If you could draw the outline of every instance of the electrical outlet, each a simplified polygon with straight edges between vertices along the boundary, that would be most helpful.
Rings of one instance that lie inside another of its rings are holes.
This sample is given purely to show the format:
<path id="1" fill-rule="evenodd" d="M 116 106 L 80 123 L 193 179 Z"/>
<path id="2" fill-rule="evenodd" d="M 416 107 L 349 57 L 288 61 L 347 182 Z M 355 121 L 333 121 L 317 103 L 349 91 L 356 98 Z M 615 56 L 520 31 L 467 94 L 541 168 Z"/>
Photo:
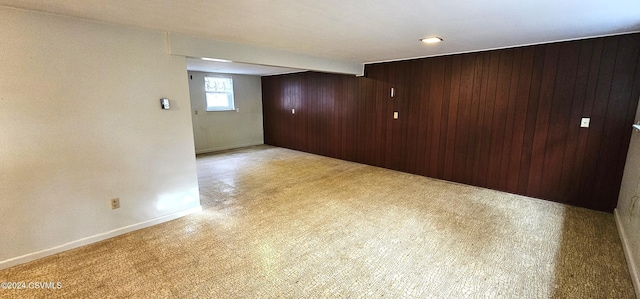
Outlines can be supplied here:
<path id="1" fill-rule="evenodd" d="M 116 209 L 120 208 L 119 198 L 114 198 L 112 199 L 111 200 L 111 207 L 112 209 Z"/>

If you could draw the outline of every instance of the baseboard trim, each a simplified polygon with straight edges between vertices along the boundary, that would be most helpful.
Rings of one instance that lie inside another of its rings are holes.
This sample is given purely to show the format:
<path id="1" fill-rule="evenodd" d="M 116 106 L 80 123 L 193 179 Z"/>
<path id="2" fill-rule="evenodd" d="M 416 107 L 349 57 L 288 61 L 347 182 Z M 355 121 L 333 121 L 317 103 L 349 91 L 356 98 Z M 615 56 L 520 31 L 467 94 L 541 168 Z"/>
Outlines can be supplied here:
<path id="1" fill-rule="evenodd" d="M 260 142 L 258 143 L 239 144 L 237 145 L 227 146 L 214 148 L 210 148 L 206 149 L 196 150 L 196 154 L 203 154 L 221 151 L 232 149 L 247 147 L 252 146 L 261 145 L 265 143 L 261 142 Z"/>
<path id="2" fill-rule="evenodd" d="M 622 243 L 630 274 L 635 290 L 637 299 L 640 298 L 640 275 L 637 269 L 638 265 L 634 255 L 631 250 L 628 239 L 627 234 L 621 220 L 617 209 L 615 209 L 614 214 L 615 220 L 617 227 Z"/>
<path id="3" fill-rule="evenodd" d="M 184 216 L 202 211 L 202 207 L 199 205 L 196 207 L 187 209 L 152 219 L 123 227 L 106 232 L 83 238 L 47 249 L 27 254 L 2 261 L 0 261 L 0 270 L 28 262 L 44 257 L 79 247 L 94 243 L 133 231 L 176 219 Z"/>

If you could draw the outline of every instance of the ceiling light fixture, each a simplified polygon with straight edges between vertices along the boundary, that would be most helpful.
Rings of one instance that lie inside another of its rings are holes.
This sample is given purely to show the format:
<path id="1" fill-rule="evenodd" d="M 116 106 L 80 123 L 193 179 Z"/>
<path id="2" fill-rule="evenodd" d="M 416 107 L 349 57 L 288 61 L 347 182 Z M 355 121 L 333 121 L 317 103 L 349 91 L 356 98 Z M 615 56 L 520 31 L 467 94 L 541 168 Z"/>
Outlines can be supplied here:
<path id="1" fill-rule="evenodd" d="M 420 40 L 423 42 L 429 44 L 442 42 L 443 40 L 442 38 L 438 37 L 430 37 L 428 38 L 424 38 Z"/>
<path id="2" fill-rule="evenodd" d="M 224 62 L 229 63 L 233 61 L 229 60 L 222 59 L 208 58 L 204 57 L 200 59 L 202 60 L 209 61 L 220 62 Z"/>

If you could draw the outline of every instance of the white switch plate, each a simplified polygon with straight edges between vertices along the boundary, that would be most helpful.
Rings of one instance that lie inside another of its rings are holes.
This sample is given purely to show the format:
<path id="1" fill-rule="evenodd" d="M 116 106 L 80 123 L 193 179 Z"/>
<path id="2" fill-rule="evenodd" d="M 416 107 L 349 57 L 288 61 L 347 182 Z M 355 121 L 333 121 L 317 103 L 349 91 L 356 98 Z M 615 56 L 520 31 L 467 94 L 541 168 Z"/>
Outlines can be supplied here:
<path id="1" fill-rule="evenodd" d="M 110 200 L 111 204 L 111 209 L 116 209 L 120 208 L 120 205 L 119 198 L 114 198 Z"/>
<path id="2" fill-rule="evenodd" d="M 590 124 L 590 118 L 583 118 L 581 119 L 581 123 L 580 127 L 584 128 L 588 128 Z"/>
<path id="3" fill-rule="evenodd" d="M 397 111 L 393 113 L 393 117 L 394 119 L 398 119 L 398 112 Z"/>
<path id="4" fill-rule="evenodd" d="M 292 114 L 295 114 L 295 109 L 292 109 Z"/>

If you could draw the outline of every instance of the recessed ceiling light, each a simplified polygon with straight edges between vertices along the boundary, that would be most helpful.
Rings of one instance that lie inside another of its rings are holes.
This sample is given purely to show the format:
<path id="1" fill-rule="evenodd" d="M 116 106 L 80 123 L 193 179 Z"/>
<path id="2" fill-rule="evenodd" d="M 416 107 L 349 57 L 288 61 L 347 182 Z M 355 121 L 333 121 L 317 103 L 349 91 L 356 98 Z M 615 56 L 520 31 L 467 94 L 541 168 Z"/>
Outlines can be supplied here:
<path id="1" fill-rule="evenodd" d="M 200 59 L 203 60 L 208 61 L 221 62 L 225 62 L 229 63 L 233 61 L 229 60 L 222 59 L 208 58 L 204 57 Z"/>
<path id="2" fill-rule="evenodd" d="M 420 40 L 423 42 L 429 44 L 435 43 L 439 43 L 439 42 L 443 41 L 443 39 L 439 37 L 430 37 L 428 38 L 424 38 Z"/>

